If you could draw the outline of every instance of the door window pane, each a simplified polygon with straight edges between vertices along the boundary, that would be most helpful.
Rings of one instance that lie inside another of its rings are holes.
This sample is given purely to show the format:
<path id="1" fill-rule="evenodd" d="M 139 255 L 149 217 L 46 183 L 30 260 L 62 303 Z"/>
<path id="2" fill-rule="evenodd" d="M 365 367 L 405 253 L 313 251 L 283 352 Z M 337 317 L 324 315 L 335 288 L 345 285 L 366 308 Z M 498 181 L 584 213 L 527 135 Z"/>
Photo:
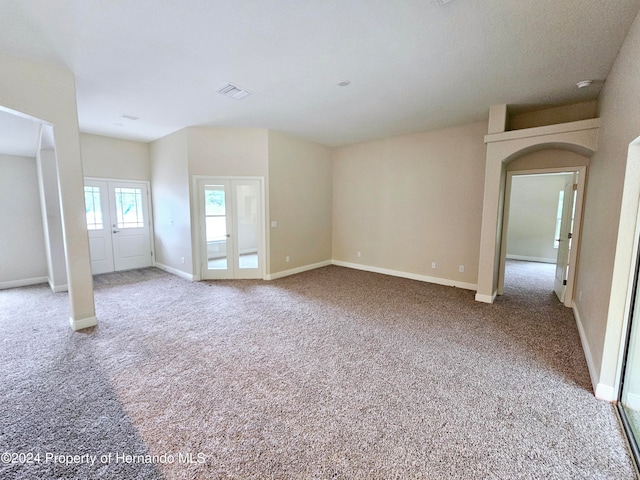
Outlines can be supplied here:
<path id="1" fill-rule="evenodd" d="M 206 217 L 206 234 L 207 242 L 226 241 L 226 217 L 212 217 Z"/>
<path id="2" fill-rule="evenodd" d="M 259 188 L 255 185 L 238 185 L 236 190 L 237 212 L 237 220 L 238 230 L 237 235 L 239 260 L 237 266 L 241 269 L 254 269 L 259 267 L 258 262 L 258 236 L 259 230 L 258 219 L 257 200 L 259 193 Z"/>
<path id="3" fill-rule="evenodd" d="M 85 202 L 85 207 L 87 228 L 90 230 L 99 230 L 103 229 L 103 220 L 100 195 L 100 188 L 93 186 L 84 186 Z"/>
<path id="4" fill-rule="evenodd" d="M 117 225 L 118 228 L 139 228 L 144 227 L 144 219 L 142 201 L 142 189 L 134 188 L 123 188 L 117 187 L 115 190 Z"/>
<path id="5" fill-rule="evenodd" d="M 205 229 L 207 248 L 207 261 L 208 269 L 212 270 L 219 269 L 225 270 L 228 268 L 227 259 L 227 226 L 225 193 L 224 186 L 220 185 L 207 185 L 204 190 L 205 210 Z"/>
<path id="6" fill-rule="evenodd" d="M 205 191 L 205 216 L 218 215 L 222 216 L 226 215 L 225 197 L 225 193 L 222 186 L 212 186 L 212 189 L 207 188 Z"/>

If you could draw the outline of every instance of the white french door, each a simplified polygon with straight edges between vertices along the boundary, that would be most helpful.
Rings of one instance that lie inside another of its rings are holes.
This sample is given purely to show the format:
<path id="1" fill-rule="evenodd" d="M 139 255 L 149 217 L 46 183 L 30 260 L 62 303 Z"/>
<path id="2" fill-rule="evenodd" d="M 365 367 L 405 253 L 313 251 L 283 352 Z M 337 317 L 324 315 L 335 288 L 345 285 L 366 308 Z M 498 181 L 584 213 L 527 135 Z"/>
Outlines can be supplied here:
<path id="1" fill-rule="evenodd" d="M 262 183 L 261 179 L 247 178 L 210 177 L 197 179 L 196 185 L 199 221 L 199 243 L 200 275 L 202 279 L 232 279 L 263 278 L 263 222 Z"/>
<path id="2" fill-rule="evenodd" d="M 90 249 L 92 274 L 98 274 L 116 271 L 148 267 L 152 265 L 151 222 L 149 211 L 149 195 L 147 183 L 118 180 L 86 179 L 84 188 L 85 194 L 85 207 Z"/>

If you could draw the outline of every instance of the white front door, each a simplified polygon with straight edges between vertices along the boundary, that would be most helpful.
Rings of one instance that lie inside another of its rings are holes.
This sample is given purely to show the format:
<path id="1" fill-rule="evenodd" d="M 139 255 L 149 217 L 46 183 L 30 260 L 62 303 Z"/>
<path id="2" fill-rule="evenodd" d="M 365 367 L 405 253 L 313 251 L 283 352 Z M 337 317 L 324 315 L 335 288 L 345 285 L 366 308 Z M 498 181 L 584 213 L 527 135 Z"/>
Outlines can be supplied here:
<path id="1" fill-rule="evenodd" d="M 560 225 L 560 234 L 558 240 L 558 245 L 554 290 L 560 301 L 564 303 L 569 269 L 569 262 L 571 247 L 571 242 L 576 191 L 577 185 L 573 182 L 565 184 L 562 208 L 562 215 Z"/>
<path id="2" fill-rule="evenodd" d="M 261 180 L 249 178 L 201 178 L 197 182 L 200 228 L 199 242 L 200 246 L 200 270 L 202 279 L 263 278 L 263 238 L 262 185 Z"/>
<path id="3" fill-rule="evenodd" d="M 87 224 L 89 236 L 91 263 L 93 274 L 148 267 L 152 265 L 151 226 L 149 211 L 148 184 L 144 182 L 137 182 L 109 180 L 85 179 L 85 201 Z"/>

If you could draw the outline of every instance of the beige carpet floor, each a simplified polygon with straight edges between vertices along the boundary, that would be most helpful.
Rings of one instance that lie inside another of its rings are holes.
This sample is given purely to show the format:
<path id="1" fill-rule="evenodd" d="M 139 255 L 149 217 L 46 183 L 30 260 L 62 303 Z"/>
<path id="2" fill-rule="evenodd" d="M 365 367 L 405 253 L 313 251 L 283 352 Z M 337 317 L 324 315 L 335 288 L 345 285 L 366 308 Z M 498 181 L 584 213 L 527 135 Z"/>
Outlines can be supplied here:
<path id="1" fill-rule="evenodd" d="M 107 478 L 230 479 L 633 479 L 635 473 L 612 405 L 594 399 L 572 311 L 560 305 L 551 292 L 552 272 L 521 262 L 510 263 L 506 293 L 493 306 L 474 302 L 474 292 L 332 266 L 273 281 L 225 281 L 192 283 L 155 269 L 98 276 L 95 280 L 98 327 L 74 334 L 67 325 L 68 298 L 40 286 L 0 291 L 0 452 L 16 453 L 0 462 L 0 479 Z M 26 454 L 41 454 L 38 461 L 27 462 Z"/>

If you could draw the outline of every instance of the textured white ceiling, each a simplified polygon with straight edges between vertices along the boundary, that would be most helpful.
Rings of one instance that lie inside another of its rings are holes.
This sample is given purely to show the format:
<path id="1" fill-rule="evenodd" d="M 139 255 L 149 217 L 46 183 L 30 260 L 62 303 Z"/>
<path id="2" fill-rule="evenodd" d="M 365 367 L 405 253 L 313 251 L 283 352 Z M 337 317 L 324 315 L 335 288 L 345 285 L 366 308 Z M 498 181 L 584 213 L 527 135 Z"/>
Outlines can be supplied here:
<path id="1" fill-rule="evenodd" d="M 454 0 L 440 7 L 435 0 L 235 0 L 140 0 L 118 1 L 78 0 L 0 0 L 0 51 L 67 67 L 76 74 L 80 130 L 111 136 L 149 141 L 190 125 L 246 126 L 272 128 L 333 146 L 382 137 L 486 119 L 490 105 L 504 103 L 522 106 L 558 104 L 597 98 L 601 83 L 580 91 L 574 84 L 582 79 L 605 79 L 640 5 L 638 0 Z M 240 102 L 214 93 L 228 81 L 254 93 Z M 352 81 L 348 88 L 335 85 L 342 80 Z M 122 119 L 122 114 L 137 116 L 139 120 Z"/>

